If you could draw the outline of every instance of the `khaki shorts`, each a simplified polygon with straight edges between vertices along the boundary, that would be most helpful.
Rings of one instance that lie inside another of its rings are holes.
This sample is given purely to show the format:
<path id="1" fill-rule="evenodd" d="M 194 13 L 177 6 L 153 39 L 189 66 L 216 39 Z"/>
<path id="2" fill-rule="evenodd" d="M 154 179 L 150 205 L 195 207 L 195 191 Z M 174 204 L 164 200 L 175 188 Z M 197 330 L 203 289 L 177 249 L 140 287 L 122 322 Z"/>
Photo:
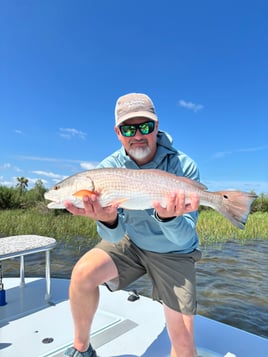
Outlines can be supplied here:
<path id="1" fill-rule="evenodd" d="M 195 262 L 201 259 L 201 251 L 195 250 L 191 253 L 187 254 L 173 253 L 157 253 L 143 250 L 137 247 L 129 238 L 126 237 L 116 244 L 105 241 L 101 241 L 96 247 L 102 249 L 110 255 L 116 266 L 119 274 L 118 278 L 112 281 L 106 282 L 107 287 L 112 291 L 123 289 L 145 274 L 148 274 L 152 282 L 153 287 L 152 294 L 152 299 L 162 302 L 173 310 L 189 315 L 195 314 L 197 305 L 196 296 L 196 283 Z"/>

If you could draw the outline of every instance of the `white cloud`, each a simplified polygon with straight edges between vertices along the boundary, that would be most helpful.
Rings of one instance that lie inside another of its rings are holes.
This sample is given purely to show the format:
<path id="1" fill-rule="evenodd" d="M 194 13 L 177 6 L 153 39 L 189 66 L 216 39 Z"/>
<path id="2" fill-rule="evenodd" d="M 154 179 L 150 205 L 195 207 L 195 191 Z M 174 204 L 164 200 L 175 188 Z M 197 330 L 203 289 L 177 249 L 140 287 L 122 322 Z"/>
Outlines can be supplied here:
<path id="1" fill-rule="evenodd" d="M 264 150 L 268 148 L 268 146 L 264 146 L 266 145 L 262 146 L 254 147 L 247 148 L 243 148 L 235 150 L 237 152 L 255 152 Z"/>
<path id="2" fill-rule="evenodd" d="M 43 171 L 37 170 L 35 171 L 33 171 L 31 172 L 37 175 L 44 176 L 55 179 L 62 179 L 63 176 L 61 175 L 50 172 Z"/>
<path id="3" fill-rule="evenodd" d="M 8 180 L 1 176 L 0 179 L 0 185 L 10 187 L 15 185 L 17 181 L 15 178 Z"/>
<path id="4" fill-rule="evenodd" d="M 229 155 L 235 154 L 236 153 L 251 152 L 255 152 L 264 150 L 268 148 L 268 146 L 264 146 L 266 145 L 262 146 L 254 147 L 245 148 L 241 148 L 227 151 L 220 151 L 213 154 L 211 158 L 214 159 L 218 159 L 223 158 Z"/>
<path id="5" fill-rule="evenodd" d="M 191 110 L 196 113 L 197 112 L 203 109 L 204 107 L 203 105 L 185 101 L 186 100 L 181 99 L 180 101 L 179 99 L 179 104 L 180 106 L 185 108 Z"/>
<path id="6" fill-rule="evenodd" d="M 15 133 L 21 135 L 23 135 L 23 132 L 20 130 L 19 129 L 15 129 L 14 132 Z"/>
<path id="7" fill-rule="evenodd" d="M 257 193 L 258 194 L 265 193 L 263 194 L 268 194 L 268 180 L 267 182 L 263 181 L 245 181 L 235 180 L 231 181 L 231 180 L 222 181 L 210 180 L 205 180 L 205 179 L 201 181 L 207 186 L 209 191 L 228 190 L 239 190 L 249 192 L 253 191 Z"/>
<path id="8" fill-rule="evenodd" d="M 29 156 L 25 156 L 22 155 L 15 157 L 20 160 L 28 160 L 37 161 L 41 161 L 56 162 L 61 161 L 61 159 L 45 157 Z"/>
<path id="9" fill-rule="evenodd" d="M 11 164 L 9 163 L 4 163 L 4 164 L 0 166 L 0 169 L 5 170 L 6 169 L 10 169 L 11 168 Z"/>
<path id="10" fill-rule="evenodd" d="M 13 170 L 17 172 L 22 172 L 22 170 L 18 167 L 11 165 L 13 164 L 8 163 L 4 163 L 4 164 L 0 166 L 0 170 Z"/>
<path id="11" fill-rule="evenodd" d="M 232 154 L 234 152 L 230 151 L 219 151 L 221 152 L 216 152 L 216 153 L 212 155 L 212 159 L 218 159 L 223 158 L 227 156 Z"/>
<path id="12" fill-rule="evenodd" d="M 70 139 L 76 137 L 77 137 L 83 140 L 85 139 L 87 134 L 79 130 L 72 128 L 60 128 L 60 136 L 66 139 Z"/>
<path id="13" fill-rule="evenodd" d="M 94 169 L 97 165 L 97 163 L 93 162 L 81 162 L 80 164 L 81 168 L 87 170 Z"/>
<path id="14" fill-rule="evenodd" d="M 60 162 L 75 163 L 80 164 L 81 162 L 81 160 L 74 160 L 58 158 L 48 157 L 29 156 L 18 156 L 15 158 L 22 160 L 40 161 L 41 162 L 57 162 L 62 163 Z"/>
<path id="15" fill-rule="evenodd" d="M 48 181 L 44 179 L 42 179 L 38 177 L 39 178 L 28 178 L 28 188 L 30 188 L 34 186 L 38 180 L 41 180 L 44 186 L 46 186 L 48 183 Z"/>

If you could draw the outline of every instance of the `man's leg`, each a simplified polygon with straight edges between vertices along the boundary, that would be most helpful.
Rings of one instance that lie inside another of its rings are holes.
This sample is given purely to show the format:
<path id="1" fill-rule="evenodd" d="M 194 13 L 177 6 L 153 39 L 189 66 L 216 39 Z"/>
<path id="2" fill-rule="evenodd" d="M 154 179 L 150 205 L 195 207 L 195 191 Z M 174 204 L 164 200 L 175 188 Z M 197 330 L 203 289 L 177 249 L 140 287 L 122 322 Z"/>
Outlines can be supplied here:
<path id="1" fill-rule="evenodd" d="M 116 278 L 118 275 L 117 269 L 111 257 L 104 251 L 95 247 L 87 253 L 78 261 L 73 270 L 71 278 L 70 291 L 69 290 L 71 308 L 74 325 L 74 347 L 81 352 L 86 351 L 90 343 L 89 338 L 90 330 L 94 315 L 97 309 L 99 298 L 99 285 L 105 282 Z"/>
<path id="2" fill-rule="evenodd" d="M 164 310 L 166 321 L 168 333 L 171 341 L 171 352 L 170 357 L 196 357 L 197 355 L 194 340 L 194 315 L 186 315 L 176 311 L 168 307 L 164 303 Z"/>

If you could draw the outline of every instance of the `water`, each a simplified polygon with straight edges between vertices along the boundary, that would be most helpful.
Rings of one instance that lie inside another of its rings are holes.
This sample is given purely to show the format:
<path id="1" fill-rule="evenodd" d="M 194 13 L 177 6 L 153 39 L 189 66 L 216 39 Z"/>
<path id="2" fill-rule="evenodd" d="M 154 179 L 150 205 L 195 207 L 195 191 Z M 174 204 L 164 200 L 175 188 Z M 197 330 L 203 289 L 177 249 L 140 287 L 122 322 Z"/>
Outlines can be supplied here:
<path id="1" fill-rule="evenodd" d="M 268 240 L 250 241 L 244 244 L 232 241 L 220 245 L 203 248 L 203 258 L 197 265 L 198 313 L 208 317 L 268 338 L 268 257 Z M 59 242 L 57 246 L 51 253 L 51 277 L 70 278 L 71 271 L 73 266 L 80 256 L 90 249 L 90 245 L 85 246 L 85 240 L 77 240 L 75 245 Z M 25 274 L 29 276 L 44 276 L 44 253 L 25 256 Z M 3 261 L 4 276 L 17 276 L 19 271 L 19 259 Z M 128 288 L 137 289 L 139 293 L 149 297 L 151 289 L 150 280 L 146 276 Z"/>
<path id="2" fill-rule="evenodd" d="M 262 336 L 268 337 L 268 266 L 267 262 L 268 250 L 268 241 L 253 241 L 243 245 L 236 242 L 229 242 L 216 249 L 212 247 L 203 252 L 203 258 L 197 266 L 198 292 L 199 305 L 198 312 L 200 314 Z"/>

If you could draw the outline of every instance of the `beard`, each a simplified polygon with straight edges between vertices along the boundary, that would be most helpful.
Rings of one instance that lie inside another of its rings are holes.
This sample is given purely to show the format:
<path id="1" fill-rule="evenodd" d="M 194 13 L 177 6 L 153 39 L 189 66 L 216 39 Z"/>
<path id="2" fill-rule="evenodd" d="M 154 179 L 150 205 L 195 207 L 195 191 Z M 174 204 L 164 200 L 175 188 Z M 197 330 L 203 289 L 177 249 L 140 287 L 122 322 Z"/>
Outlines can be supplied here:
<path id="1" fill-rule="evenodd" d="M 152 151 L 150 147 L 149 146 L 142 148 L 143 147 L 132 148 L 129 150 L 128 151 L 129 155 L 135 160 L 142 160 L 146 158 L 150 155 Z"/>

